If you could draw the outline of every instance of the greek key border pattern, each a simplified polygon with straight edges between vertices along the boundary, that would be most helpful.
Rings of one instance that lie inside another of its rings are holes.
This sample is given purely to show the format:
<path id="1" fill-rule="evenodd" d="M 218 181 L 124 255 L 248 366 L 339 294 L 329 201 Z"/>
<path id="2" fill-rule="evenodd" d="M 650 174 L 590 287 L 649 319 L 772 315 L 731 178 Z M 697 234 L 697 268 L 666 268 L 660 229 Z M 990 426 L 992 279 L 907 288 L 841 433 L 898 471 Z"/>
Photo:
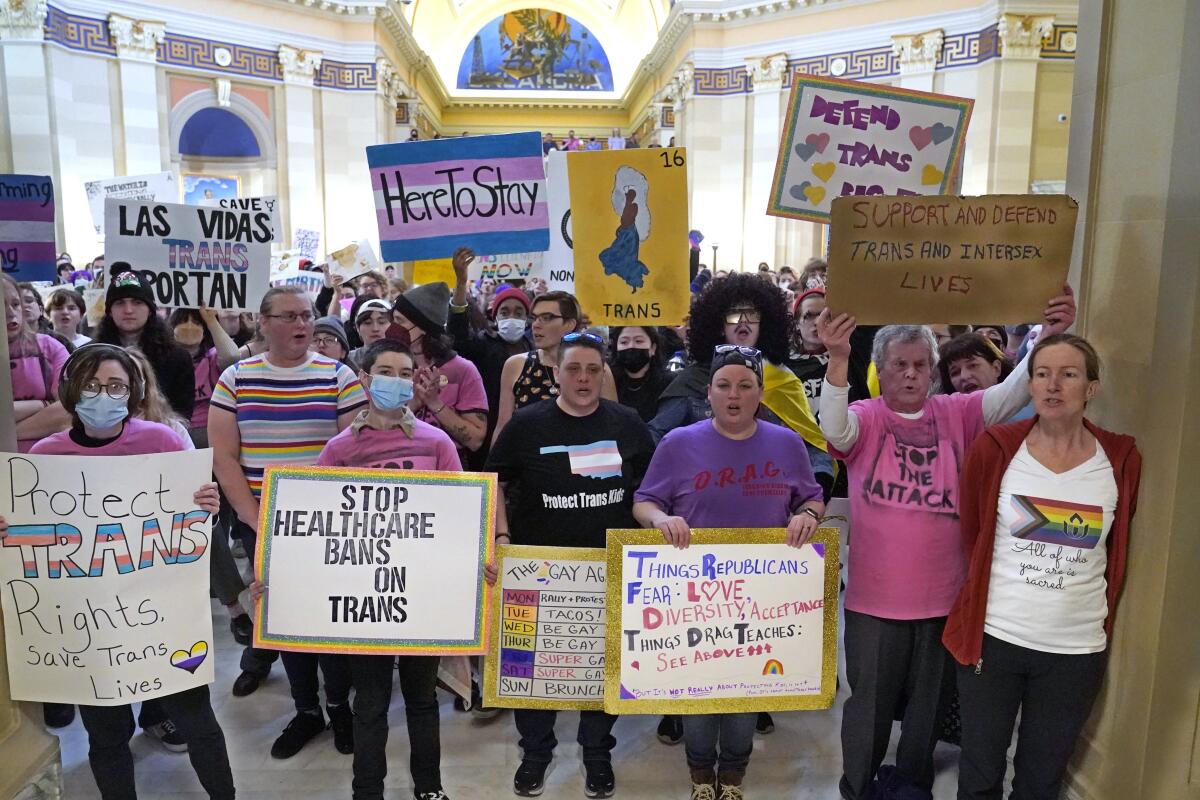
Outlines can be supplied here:
<path id="1" fill-rule="evenodd" d="M 409 103 L 401 101 L 403 102 L 398 103 L 395 112 L 394 124 L 399 125 L 407 125 L 410 121 L 410 114 Z"/>
<path id="2" fill-rule="evenodd" d="M 1053 60 L 1073 60 L 1076 54 L 1074 49 L 1068 51 L 1063 48 L 1064 35 L 1068 34 L 1077 37 L 1078 25 L 1055 25 L 1050 43 L 1043 44 L 1040 57 Z"/>
<path id="3" fill-rule="evenodd" d="M 115 45 L 112 44 L 108 28 L 107 20 L 71 15 L 53 6 L 49 6 L 44 28 L 46 41 L 53 42 L 69 49 L 112 56 L 116 55 Z"/>
<path id="4" fill-rule="evenodd" d="M 321 88 L 331 88 L 352 91 L 374 90 L 376 86 L 376 65 L 372 63 L 363 63 L 343 62 L 323 59 L 314 79 L 314 85 Z"/>
<path id="5" fill-rule="evenodd" d="M 264 49 L 176 34 L 167 33 L 165 41 L 158 45 L 157 60 L 166 65 L 199 69 L 274 81 L 282 81 L 283 75 L 277 52 Z M 216 62 L 215 52 L 220 48 L 225 48 L 233 55 L 228 66 L 222 66 Z"/>
<path id="6" fill-rule="evenodd" d="M 669 105 L 665 105 L 661 111 L 660 123 L 659 128 L 669 128 L 673 129 L 675 125 L 675 116 L 673 107 Z"/>
<path id="7" fill-rule="evenodd" d="M 694 70 L 694 95 L 718 96 L 747 93 L 751 91 L 752 85 L 751 79 L 745 67 L 740 66 L 722 68 L 698 68 Z"/>

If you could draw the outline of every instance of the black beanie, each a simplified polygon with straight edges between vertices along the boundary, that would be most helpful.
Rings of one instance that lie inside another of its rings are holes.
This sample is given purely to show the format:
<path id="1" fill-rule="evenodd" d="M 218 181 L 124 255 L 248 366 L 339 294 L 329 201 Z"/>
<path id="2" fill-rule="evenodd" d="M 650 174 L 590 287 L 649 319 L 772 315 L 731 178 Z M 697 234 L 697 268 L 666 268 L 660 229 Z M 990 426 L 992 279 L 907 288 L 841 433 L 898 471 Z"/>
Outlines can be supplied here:
<path id="1" fill-rule="evenodd" d="M 447 284 L 443 282 L 434 282 L 415 287 L 397 297 L 393 308 L 426 333 L 443 334 L 447 323 L 451 293 Z"/>
<path id="2" fill-rule="evenodd" d="M 139 300 L 149 307 L 151 314 L 156 313 L 156 305 L 153 292 L 146 278 L 140 273 L 134 270 L 128 262 L 118 261 L 109 266 L 110 279 L 105 301 L 105 313 L 109 314 L 114 303 L 122 298 L 131 298 Z"/>

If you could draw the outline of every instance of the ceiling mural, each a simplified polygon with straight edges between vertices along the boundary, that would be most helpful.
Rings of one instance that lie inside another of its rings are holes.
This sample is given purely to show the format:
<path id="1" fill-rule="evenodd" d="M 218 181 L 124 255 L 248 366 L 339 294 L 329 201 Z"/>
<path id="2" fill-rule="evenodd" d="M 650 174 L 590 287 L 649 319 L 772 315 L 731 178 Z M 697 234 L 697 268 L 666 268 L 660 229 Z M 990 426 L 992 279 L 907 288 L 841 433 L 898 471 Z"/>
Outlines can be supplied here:
<path id="1" fill-rule="evenodd" d="M 608 58 L 602 45 L 584 25 L 564 14 L 543 9 L 525 9 L 507 13 L 493 20 L 474 36 L 463 55 L 458 70 L 457 89 L 472 90 L 613 91 L 613 78 Z"/>

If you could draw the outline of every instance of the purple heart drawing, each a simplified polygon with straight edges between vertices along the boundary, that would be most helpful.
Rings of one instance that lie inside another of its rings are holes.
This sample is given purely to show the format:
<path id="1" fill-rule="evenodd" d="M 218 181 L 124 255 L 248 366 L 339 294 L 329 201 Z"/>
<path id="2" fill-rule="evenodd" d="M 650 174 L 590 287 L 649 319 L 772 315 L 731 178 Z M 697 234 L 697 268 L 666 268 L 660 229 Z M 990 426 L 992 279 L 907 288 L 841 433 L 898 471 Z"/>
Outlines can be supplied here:
<path id="1" fill-rule="evenodd" d="M 935 145 L 940 144 L 952 136 L 955 129 L 941 123 L 935 123 L 929 130 L 932 140 Z"/>
<path id="2" fill-rule="evenodd" d="M 807 198 L 804 192 L 812 183 L 806 181 L 800 184 L 790 187 L 789 194 L 795 199 L 803 201 L 807 201 Z"/>
<path id="3" fill-rule="evenodd" d="M 795 145 L 794 150 L 799 157 L 804 161 L 808 161 L 816 151 L 814 144 L 805 143 L 802 143 Z"/>

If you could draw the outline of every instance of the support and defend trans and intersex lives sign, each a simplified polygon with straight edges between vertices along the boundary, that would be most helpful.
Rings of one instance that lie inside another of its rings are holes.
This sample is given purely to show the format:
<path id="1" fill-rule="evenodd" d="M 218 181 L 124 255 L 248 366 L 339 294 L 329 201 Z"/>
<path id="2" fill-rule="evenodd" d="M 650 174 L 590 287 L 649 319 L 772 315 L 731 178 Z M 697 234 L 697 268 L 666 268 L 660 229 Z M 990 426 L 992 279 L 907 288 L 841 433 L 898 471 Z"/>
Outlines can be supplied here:
<path id="1" fill-rule="evenodd" d="M 452 138 L 369 146 L 366 150 L 378 223 L 382 259 L 386 262 L 427 260 L 451 256 L 458 247 L 469 247 L 478 255 L 542 252 L 549 248 L 547 194 L 540 136 L 535 132 Z"/>
<path id="2" fill-rule="evenodd" d="M 273 198 L 250 198 L 224 201 L 232 207 L 212 207 L 138 201 L 107 200 L 105 204 L 105 257 L 108 265 L 121 261 L 127 262 L 148 279 L 158 305 L 167 307 L 227 309 L 257 311 L 270 282 L 271 244 L 276 235 L 277 201 Z"/>
<path id="3" fill-rule="evenodd" d="M 197 508 L 192 495 L 211 478 L 211 449 L 150 455 L 84 457 L 5 454 L 0 462 L 0 512 L 9 528 L 0 541 L 0 609 L 3 613 L 11 697 L 20 700 L 107 706 L 147 701 L 214 681 L 208 550 L 212 527 L 209 512 Z"/>
<path id="4" fill-rule="evenodd" d="M 606 558 L 604 549 L 518 546 L 500 546 L 497 553 L 498 580 L 491 590 L 493 625 L 484 679 L 484 702 L 487 706 L 542 709 L 598 710 L 603 708 L 606 625 Z"/>
<path id="5" fill-rule="evenodd" d="M 605 710 L 610 713 L 711 713 L 830 708 L 835 694 L 838 590 L 838 543 L 836 530 L 822 528 L 801 548 L 788 547 L 784 530 L 692 529 L 690 546 L 681 550 L 663 542 L 659 531 L 608 531 L 607 636 Z"/>
<path id="6" fill-rule="evenodd" d="M 309 467 L 267 468 L 264 478 L 256 566 L 258 579 L 268 587 L 257 611 L 254 645 L 278 650 L 356 654 L 473 655 L 485 652 L 487 636 L 484 569 L 493 551 L 496 481 L 495 474 Z"/>

